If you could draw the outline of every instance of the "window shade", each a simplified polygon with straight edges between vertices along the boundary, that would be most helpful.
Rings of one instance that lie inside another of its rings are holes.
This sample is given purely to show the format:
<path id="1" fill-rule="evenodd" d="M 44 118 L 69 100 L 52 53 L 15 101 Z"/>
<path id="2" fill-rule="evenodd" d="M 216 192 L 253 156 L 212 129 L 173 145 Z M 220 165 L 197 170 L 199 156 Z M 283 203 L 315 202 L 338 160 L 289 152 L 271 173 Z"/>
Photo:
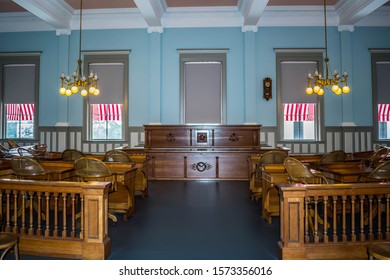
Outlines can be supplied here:
<path id="1" fill-rule="evenodd" d="M 383 122 L 385 122 L 390 121 L 390 104 L 378 104 L 378 121 Z"/>
<path id="2" fill-rule="evenodd" d="M 34 104 L 7 104 L 7 119 L 10 120 L 17 121 L 21 120 L 24 121 L 29 120 L 33 120 L 34 114 Z"/>
<path id="3" fill-rule="evenodd" d="M 35 79 L 36 65 L 32 64 L 8 64 L 3 66 L 3 102 L 6 104 L 34 103 Z"/>
<path id="4" fill-rule="evenodd" d="M 122 104 L 92 104 L 93 116 L 93 120 L 98 121 L 120 121 L 122 117 Z"/>
<path id="5" fill-rule="evenodd" d="M 283 103 L 284 111 L 285 121 L 314 121 L 314 116 L 315 104 L 311 103 L 285 103 L 284 105 Z"/>

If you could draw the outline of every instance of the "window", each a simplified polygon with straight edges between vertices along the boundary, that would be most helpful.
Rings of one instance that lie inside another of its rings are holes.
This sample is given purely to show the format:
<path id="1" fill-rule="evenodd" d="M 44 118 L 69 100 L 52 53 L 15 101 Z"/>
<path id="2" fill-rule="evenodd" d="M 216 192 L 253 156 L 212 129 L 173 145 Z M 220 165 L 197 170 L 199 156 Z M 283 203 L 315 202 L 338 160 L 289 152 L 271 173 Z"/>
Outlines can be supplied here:
<path id="1" fill-rule="evenodd" d="M 181 109 L 181 123 L 216 123 L 218 124 L 226 122 L 226 103 L 226 50 L 201 50 L 197 51 L 191 50 L 179 50 L 180 57 Z"/>
<path id="2" fill-rule="evenodd" d="M 314 70 L 321 69 L 322 51 L 314 50 L 312 54 L 307 50 L 276 50 L 277 68 L 277 77 L 278 113 L 278 132 L 281 141 L 317 141 L 321 140 L 322 130 L 323 130 L 322 119 L 320 115 L 322 103 L 321 98 L 314 94 L 310 95 L 306 94 L 305 90 L 307 86 L 307 76 L 309 72 L 314 73 Z"/>
<path id="3" fill-rule="evenodd" d="M 21 139 L 34 139 L 37 135 L 37 119 L 38 113 L 36 109 L 38 108 L 38 91 L 39 55 L 31 54 L 25 54 L 18 56 L 8 55 L 0 56 L 0 76 L 2 107 L 3 114 L 2 123 L 2 134 L 4 138 Z"/>
<path id="4" fill-rule="evenodd" d="M 390 50 L 389 53 L 378 51 L 372 51 L 372 71 L 373 79 L 372 77 L 373 85 L 373 102 L 374 106 L 373 110 L 374 114 L 374 125 L 378 141 L 379 140 L 390 140 L 390 93 L 389 95 L 390 81 L 389 79 L 390 75 Z"/>
<path id="5" fill-rule="evenodd" d="M 106 141 L 110 140 L 124 141 L 126 137 L 127 111 L 128 81 L 128 52 L 115 53 L 111 54 L 91 54 L 85 55 L 85 68 L 88 73 L 92 72 L 97 74 L 99 78 L 98 85 L 101 93 L 97 96 L 89 95 L 87 99 L 86 114 L 87 130 L 85 132 L 89 140 L 94 141 Z"/>

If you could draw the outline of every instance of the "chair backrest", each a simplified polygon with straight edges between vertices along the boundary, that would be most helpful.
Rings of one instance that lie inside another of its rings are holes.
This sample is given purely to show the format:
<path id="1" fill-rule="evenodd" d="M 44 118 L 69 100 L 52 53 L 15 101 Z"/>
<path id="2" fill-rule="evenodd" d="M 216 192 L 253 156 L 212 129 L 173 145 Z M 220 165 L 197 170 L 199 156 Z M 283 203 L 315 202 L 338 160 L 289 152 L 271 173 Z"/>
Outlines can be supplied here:
<path id="1" fill-rule="evenodd" d="M 288 181 L 291 183 L 314 184 L 328 184 L 328 180 L 319 172 L 313 173 L 300 161 L 292 157 L 287 157 L 284 162 L 284 166 L 288 174 Z"/>
<path id="2" fill-rule="evenodd" d="M 325 154 L 322 156 L 319 162 L 321 164 L 323 164 L 335 162 L 344 162 L 346 158 L 346 154 L 344 151 L 340 150 L 336 150 Z"/>
<path id="3" fill-rule="evenodd" d="M 285 159 L 288 157 L 287 153 L 283 151 L 280 151 L 276 150 L 274 151 L 270 151 L 266 152 L 260 156 L 258 163 L 259 164 L 283 164 Z"/>
<path id="4" fill-rule="evenodd" d="M 390 179 L 390 161 L 385 161 L 376 167 L 376 168 L 367 176 L 369 180 L 370 178 L 378 180 L 389 181 Z"/>
<path id="5" fill-rule="evenodd" d="M 83 157 L 75 161 L 75 171 L 76 175 L 86 181 L 91 180 L 96 180 L 103 179 L 112 175 L 111 171 L 105 163 L 99 159 Z"/>
<path id="6" fill-rule="evenodd" d="M 365 165 L 375 168 L 379 163 L 384 161 L 386 156 L 388 155 L 389 151 L 387 147 L 383 147 L 381 148 L 366 160 L 364 160 Z"/>
<path id="7" fill-rule="evenodd" d="M 82 152 L 76 149 L 67 149 L 62 152 L 62 160 L 65 161 L 74 162 L 79 159 L 86 156 L 85 155 L 83 152 Z"/>
<path id="8" fill-rule="evenodd" d="M 120 150 L 110 150 L 106 152 L 103 161 L 106 162 L 116 162 L 127 163 L 132 162 L 130 155 L 124 151 Z"/>
<path id="9" fill-rule="evenodd" d="M 36 179 L 40 179 L 39 176 L 43 178 L 41 179 L 46 179 L 47 174 L 44 168 L 35 160 L 29 157 L 23 156 L 16 156 L 11 159 L 11 166 L 15 175 L 20 178 L 23 179 L 30 179 L 36 177 Z"/>
<path id="10" fill-rule="evenodd" d="M 11 139 L 7 139 L 7 142 L 9 146 L 9 148 L 16 148 L 21 146 L 15 142 L 15 141 Z"/>

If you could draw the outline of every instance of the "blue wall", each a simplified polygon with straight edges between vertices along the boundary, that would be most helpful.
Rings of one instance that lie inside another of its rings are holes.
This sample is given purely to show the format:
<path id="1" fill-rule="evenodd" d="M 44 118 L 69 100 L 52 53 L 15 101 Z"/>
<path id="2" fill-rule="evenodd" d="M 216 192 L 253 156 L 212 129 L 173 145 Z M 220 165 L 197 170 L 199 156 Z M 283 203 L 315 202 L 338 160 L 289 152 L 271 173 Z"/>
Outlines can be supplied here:
<path id="1" fill-rule="evenodd" d="M 166 124 L 174 124 L 180 122 L 179 85 L 179 56 L 178 49 L 228 49 L 227 56 L 227 123 L 232 124 L 256 122 L 266 126 L 276 126 L 276 81 L 275 48 L 323 48 L 323 27 L 260 27 L 257 33 L 243 33 L 240 28 L 189 28 L 167 29 L 161 34 L 156 33 L 148 34 L 145 29 L 97 30 L 83 30 L 83 50 L 130 50 L 129 65 L 129 126 L 139 126 L 151 122 L 160 122 Z M 350 76 L 351 93 L 347 96 L 339 97 L 329 92 L 325 94 L 325 126 L 338 126 L 343 122 L 354 122 L 359 126 L 372 126 L 371 71 L 370 48 L 390 48 L 390 28 L 356 27 L 353 32 L 338 32 L 336 27 L 329 27 L 328 32 L 328 46 L 331 69 L 335 68 L 348 71 Z M 74 30 L 70 36 L 62 35 L 58 36 L 52 32 L 0 33 L 0 52 L 41 52 L 40 109 L 39 126 L 53 126 L 58 122 L 67 122 L 72 126 L 82 126 L 82 99 L 79 95 L 67 98 L 58 94 L 60 72 L 70 73 L 75 70 L 78 53 L 79 32 Z M 268 101 L 262 98 L 262 79 L 268 75 L 274 82 L 272 99 Z"/>

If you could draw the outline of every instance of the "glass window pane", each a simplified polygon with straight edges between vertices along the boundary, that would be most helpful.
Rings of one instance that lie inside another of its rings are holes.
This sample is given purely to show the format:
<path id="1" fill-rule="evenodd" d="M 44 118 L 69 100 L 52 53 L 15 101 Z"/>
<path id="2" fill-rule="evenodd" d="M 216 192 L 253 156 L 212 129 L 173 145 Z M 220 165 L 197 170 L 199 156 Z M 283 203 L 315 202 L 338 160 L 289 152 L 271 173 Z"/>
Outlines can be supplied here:
<path id="1" fill-rule="evenodd" d="M 92 120 L 92 140 L 122 140 L 122 104 L 91 104 Z"/>
<path id="2" fill-rule="evenodd" d="M 284 139 L 289 140 L 315 140 L 315 117 L 316 103 L 283 103 L 284 113 Z"/>
<path id="3" fill-rule="evenodd" d="M 5 128 L 6 134 L 6 138 L 34 138 L 34 108 L 35 108 L 34 104 L 5 104 L 6 114 L 6 130 Z"/>

